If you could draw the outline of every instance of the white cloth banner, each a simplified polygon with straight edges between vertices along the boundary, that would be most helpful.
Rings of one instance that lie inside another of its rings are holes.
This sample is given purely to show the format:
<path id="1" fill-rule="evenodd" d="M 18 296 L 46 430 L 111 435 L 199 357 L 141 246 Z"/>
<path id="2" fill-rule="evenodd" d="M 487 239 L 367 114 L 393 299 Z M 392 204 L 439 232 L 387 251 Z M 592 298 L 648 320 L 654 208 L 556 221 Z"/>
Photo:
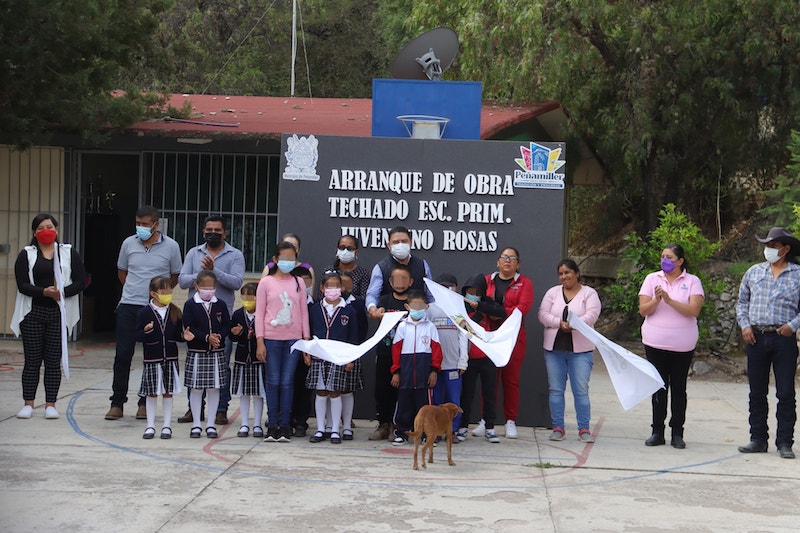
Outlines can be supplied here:
<path id="1" fill-rule="evenodd" d="M 664 387 L 664 382 L 655 367 L 648 361 L 613 342 L 597 332 L 570 311 L 568 319 L 571 327 L 581 333 L 596 346 L 602 357 L 615 390 L 623 408 L 628 410 L 660 389 Z"/>
<path id="2" fill-rule="evenodd" d="M 58 302 L 61 318 L 61 349 L 62 351 L 61 364 L 66 380 L 70 380 L 69 363 L 68 358 L 67 319 L 64 290 L 64 283 L 63 274 L 60 261 L 61 259 L 60 254 L 61 246 L 56 243 L 53 256 L 54 264 L 54 276 L 57 289 L 60 295 Z"/>
<path id="3" fill-rule="evenodd" d="M 375 334 L 370 338 L 358 345 L 351 344 L 346 342 L 327 339 L 320 339 L 316 337 L 310 340 L 297 340 L 290 349 L 302 351 L 323 360 L 339 365 L 344 365 L 356 360 L 366 353 L 386 336 L 407 313 L 403 311 L 385 313 Z"/>
<path id="4" fill-rule="evenodd" d="M 511 314 L 496 331 L 487 331 L 481 326 L 469 318 L 465 305 L 464 298 L 459 294 L 425 277 L 424 280 L 436 303 L 459 327 L 459 331 L 487 355 L 497 367 L 503 367 L 507 365 L 516 342 L 522 322 L 522 313 L 516 309 Z"/>

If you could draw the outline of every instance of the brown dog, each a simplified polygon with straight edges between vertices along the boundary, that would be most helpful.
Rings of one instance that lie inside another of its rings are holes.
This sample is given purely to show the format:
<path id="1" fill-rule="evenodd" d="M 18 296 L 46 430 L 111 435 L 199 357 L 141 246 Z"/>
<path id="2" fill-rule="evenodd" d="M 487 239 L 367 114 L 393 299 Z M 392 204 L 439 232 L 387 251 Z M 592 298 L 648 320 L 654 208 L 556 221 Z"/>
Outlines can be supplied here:
<path id="1" fill-rule="evenodd" d="M 450 466 L 455 466 L 452 456 L 452 422 L 456 415 L 464 411 L 453 403 L 446 403 L 439 406 L 429 405 L 423 406 L 418 412 L 414 421 L 414 431 L 405 432 L 408 436 L 414 438 L 414 456 L 413 469 L 418 470 L 418 451 L 423 432 L 426 436 L 426 441 L 422 451 L 422 467 L 426 468 L 425 452 L 429 453 L 428 462 L 433 462 L 433 449 L 436 437 L 444 434 L 446 438 L 448 462 Z"/>

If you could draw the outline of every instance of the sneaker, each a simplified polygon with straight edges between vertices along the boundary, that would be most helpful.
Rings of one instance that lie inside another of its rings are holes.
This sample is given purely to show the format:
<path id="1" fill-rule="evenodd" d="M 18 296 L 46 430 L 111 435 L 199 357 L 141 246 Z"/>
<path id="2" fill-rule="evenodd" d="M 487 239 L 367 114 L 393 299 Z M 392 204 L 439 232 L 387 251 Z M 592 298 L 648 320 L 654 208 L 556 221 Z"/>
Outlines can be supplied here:
<path id="1" fill-rule="evenodd" d="M 278 431 L 278 435 L 277 442 L 286 443 L 291 441 L 291 429 L 288 427 L 281 427 Z"/>
<path id="2" fill-rule="evenodd" d="M 485 420 L 481 419 L 476 428 L 472 430 L 472 435 L 476 437 L 484 436 L 486 432 Z"/>
<path id="3" fill-rule="evenodd" d="M 488 442 L 493 443 L 499 443 L 500 441 L 499 437 L 497 435 L 496 431 L 493 429 L 486 429 L 485 432 L 485 437 Z"/>
<path id="4" fill-rule="evenodd" d="M 32 416 L 34 410 L 33 406 L 27 405 L 26 405 L 17 413 L 16 417 L 20 419 L 30 419 Z"/>
<path id="5" fill-rule="evenodd" d="M 468 429 L 465 427 L 461 428 L 459 428 L 455 435 L 456 439 L 460 442 L 462 442 L 466 440 L 467 439 Z"/>
<path id="6" fill-rule="evenodd" d="M 408 439 L 401 436 L 396 436 L 391 442 L 393 446 L 402 446 L 408 443 Z"/>
<path id="7" fill-rule="evenodd" d="M 587 443 L 591 443 L 595 442 L 595 441 L 591 433 L 588 429 L 581 429 L 579 432 L 579 440 L 582 442 Z"/>
<path id="8" fill-rule="evenodd" d="M 552 432 L 550 436 L 549 435 L 549 440 L 554 441 L 560 441 L 564 440 L 565 436 L 565 432 L 563 428 L 558 427 L 554 427 Z"/>
<path id="9" fill-rule="evenodd" d="M 48 419 L 59 419 L 60 415 L 54 406 L 47 406 L 45 410 L 45 418 Z"/>
<path id="10" fill-rule="evenodd" d="M 505 437 L 509 439 L 518 439 L 518 433 L 515 421 L 511 420 L 508 420 L 505 425 Z"/>
<path id="11" fill-rule="evenodd" d="M 266 438 L 265 436 L 264 441 L 265 442 L 277 442 L 279 436 L 278 429 L 278 428 L 274 426 L 273 426 L 268 427 Z"/>

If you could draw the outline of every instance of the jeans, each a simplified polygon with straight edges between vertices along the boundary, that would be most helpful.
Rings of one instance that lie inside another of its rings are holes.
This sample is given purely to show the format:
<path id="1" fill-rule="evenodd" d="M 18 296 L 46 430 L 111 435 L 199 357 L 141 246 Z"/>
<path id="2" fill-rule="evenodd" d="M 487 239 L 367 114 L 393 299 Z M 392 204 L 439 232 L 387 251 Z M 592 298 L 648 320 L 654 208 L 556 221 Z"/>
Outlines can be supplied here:
<path id="1" fill-rule="evenodd" d="M 136 326 L 138 313 L 144 306 L 129 304 L 119 304 L 116 310 L 116 349 L 113 367 L 112 396 L 109 398 L 113 407 L 122 407 L 127 400 L 131 364 L 136 346 Z M 139 405 L 144 405 L 146 398 L 139 398 Z"/>
<path id="2" fill-rule="evenodd" d="M 447 369 L 438 371 L 437 381 L 433 391 L 433 405 L 439 405 L 450 402 L 460 407 L 462 384 L 462 377 L 457 369 Z M 461 412 L 453 418 L 452 429 L 453 434 L 457 431 L 460 425 Z"/>
<path id="3" fill-rule="evenodd" d="M 768 397 L 770 368 L 774 375 L 776 389 L 777 405 L 776 411 L 777 427 L 775 442 L 776 446 L 792 446 L 794 442 L 793 436 L 796 419 L 796 407 L 794 383 L 798 356 L 797 340 L 795 336 L 787 337 L 772 332 L 764 333 L 754 330 L 756 344 L 746 346 L 747 360 L 747 372 L 750 386 L 749 405 L 750 414 L 749 418 L 751 441 L 767 442 L 768 438 Z"/>
<path id="4" fill-rule="evenodd" d="M 593 352 L 580 352 L 554 351 L 544 350 L 544 357 L 548 376 L 549 392 L 549 404 L 554 428 L 564 428 L 565 394 L 567 380 L 569 380 L 574 400 L 578 429 L 584 429 L 588 430 L 591 416 L 591 409 L 589 395 L 589 381 L 593 363 Z"/>
<path id="5" fill-rule="evenodd" d="M 266 350 L 266 394 L 268 417 L 268 423 L 270 427 L 290 427 L 291 421 L 294 381 L 294 376 L 300 355 L 299 351 L 289 349 L 296 340 L 272 340 L 264 339 Z"/>
<path id="6" fill-rule="evenodd" d="M 683 436 L 684 426 L 686 417 L 687 395 L 686 391 L 688 374 L 694 352 L 694 350 L 687 352 L 677 352 L 655 348 L 645 345 L 645 351 L 646 357 L 658 371 L 664 382 L 666 388 L 656 391 L 651 398 L 653 415 L 652 420 L 652 427 L 653 433 L 658 433 L 663 435 L 667 413 L 667 402 L 668 390 L 671 397 L 671 416 L 669 424 L 672 436 Z"/>

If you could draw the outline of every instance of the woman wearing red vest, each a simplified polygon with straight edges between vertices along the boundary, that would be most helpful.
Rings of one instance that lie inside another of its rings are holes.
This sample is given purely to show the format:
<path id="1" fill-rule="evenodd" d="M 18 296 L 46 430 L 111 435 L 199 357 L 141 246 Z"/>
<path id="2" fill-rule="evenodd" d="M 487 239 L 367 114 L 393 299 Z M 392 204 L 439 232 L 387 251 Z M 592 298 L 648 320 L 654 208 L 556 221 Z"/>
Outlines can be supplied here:
<path id="1" fill-rule="evenodd" d="M 487 288 L 486 296 L 501 304 L 510 316 L 514 309 L 519 309 L 524 317 L 530 310 L 534 301 L 534 293 L 532 281 L 518 272 L 520 262 L 519 251 L 512 247 L 507 247 L 502 250 L 497 262 L 498 271 L 486 276 Z M 507 366 L 498 369 L 498 382 L 502 383 L 503 395 L 503 411 L 506 419 L 505 428 L 505 437 L 513 439 L 518 437 L 516 423 L 519 401 L 519 377 L 526 350 L 526 332 L 523 324 L 519 331 L 518 337 Z"/>

